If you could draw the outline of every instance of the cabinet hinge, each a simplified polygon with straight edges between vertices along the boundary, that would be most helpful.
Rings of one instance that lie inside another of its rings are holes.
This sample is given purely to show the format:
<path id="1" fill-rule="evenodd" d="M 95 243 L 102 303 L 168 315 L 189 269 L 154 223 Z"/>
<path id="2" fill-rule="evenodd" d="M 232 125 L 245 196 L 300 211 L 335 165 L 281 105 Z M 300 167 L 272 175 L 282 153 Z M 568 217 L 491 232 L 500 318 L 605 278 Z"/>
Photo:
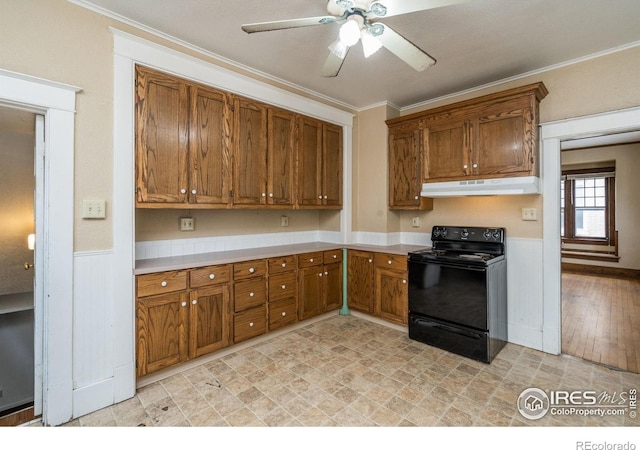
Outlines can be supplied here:
<path id="1" fill-rule="evenodd" d="M 138 359 L 135 360 L 135 366 L 137 370 L 138 367 Z"/>
<path id="2" fill-rule="evenodd" d="M 138 87 L 138 80 L 136 80 L 138 79 L 134 80 L 134 83 L 135 87 Z"/>
<path id="3" fill-rule="evenodd" d="M 235 111 L 235 107 L 234 105 L 230 105 L 230 111 L 234 112 Z"/>
<path id="4" fill-rule="evenodd" d="M 234 196 L 234 192 L 235 191 L 231 190 L 229 192 L 229 197 L 233 198 Z"/>

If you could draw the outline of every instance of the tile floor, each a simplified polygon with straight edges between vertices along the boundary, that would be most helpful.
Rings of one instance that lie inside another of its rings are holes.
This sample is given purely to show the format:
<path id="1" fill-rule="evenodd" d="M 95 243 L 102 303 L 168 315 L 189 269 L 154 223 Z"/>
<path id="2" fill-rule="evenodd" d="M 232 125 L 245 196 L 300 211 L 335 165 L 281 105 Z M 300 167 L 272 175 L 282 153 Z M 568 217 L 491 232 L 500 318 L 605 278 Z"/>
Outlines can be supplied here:
<path id="1" fill-rule="evenodd" d="M 134 398 L 76 419 L 65 426 L 241 427 L 314 426 L 374 426 L 385 427 L 420 426 L 638 426 L 640 419 L 630 419 L 628 412 L 624 417 L 546 416 L 536 422 L 522 417 L 516 407 L 517 398 L 524 389 L 535 386 L 544 390 L 593 390 L 613 393 L 640 387 L 640 375 L 611 369 L 570 356 L 554 356 L 509 343 L 490 365 L 467 359 L 409 339 L 406 332 L 358 317 L 335 315 L 274 337 L 141 388 Z"/>

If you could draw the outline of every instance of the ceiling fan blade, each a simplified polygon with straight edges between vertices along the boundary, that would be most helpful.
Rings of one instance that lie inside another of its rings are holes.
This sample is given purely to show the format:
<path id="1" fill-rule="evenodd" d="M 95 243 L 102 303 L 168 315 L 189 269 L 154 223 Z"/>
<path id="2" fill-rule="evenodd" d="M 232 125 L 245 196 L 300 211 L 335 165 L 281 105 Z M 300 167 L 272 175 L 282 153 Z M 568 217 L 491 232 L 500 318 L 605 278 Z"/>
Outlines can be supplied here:
<path id="1" fill-rule="evenodd" d="M 417 71 L 422 71 L 435 64 L 436 60 L 385 24 L 378 23 L 376 24 L 384 26 L 384 31 L 377 37 L 382 43 L 382 45 Z"/>
<path id="2" fill-rule="evenodd" d="M 468 2 L 472 0 L 375 0 L 370 6 L 370 10 L 378 17 L 387 17 L 436 8 Z M 381 13 L 386 10 L 386 13 Z M 380 10 L 380 13 L 375 12 Z"/>
<path id="3" fill-rule="evenodd" d="M 317 16 L 319 17 L 314 17 L 276 21 L 247 24 L 241 26 L 242 30 L 248 33 L 260 32 L 303 27 L 327 24 L 335 22 L 338 20 L 342 20 L 342 17 L 328 16 Z"/>
<path id="4" fill-rule="evenodd" d="M 321 73 L 323 77 L 336 77 L 338 74 L 342 66 L 349 49 L 349 47 L 342 45 L 339 49 L 335 50 L 331 50 L 333 46 L 340 45 L 340 40 L 338 39 L 333 43 L 329 46 L 330 50 L 329 54 L 326 60 Z"/>

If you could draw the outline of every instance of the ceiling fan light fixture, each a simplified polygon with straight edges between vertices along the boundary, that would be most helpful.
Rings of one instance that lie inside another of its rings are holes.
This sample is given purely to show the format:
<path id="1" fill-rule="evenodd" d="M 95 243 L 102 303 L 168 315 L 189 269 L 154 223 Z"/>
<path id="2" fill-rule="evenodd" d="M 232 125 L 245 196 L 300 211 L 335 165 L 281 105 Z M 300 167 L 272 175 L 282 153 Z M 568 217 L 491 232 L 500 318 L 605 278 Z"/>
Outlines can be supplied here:
<path id="1" fill-rule="evenodd" d="M 376 52 L 382 47 L 382 42 L 373 35 L 366 29 L 362 29 L 361 36 L 362 46 L 365 58 L 367 58 L 372 55 Z"/>
<path id="2" fill-rule="evenodd" d="M 346 22 L 342 25 L 339 31 L 339 37 L 341 42 L 345 45 L 350 47 L 357 43 L 360 38 L 360 25 L 356 18 L 360 16 L 350 16 Z"/>

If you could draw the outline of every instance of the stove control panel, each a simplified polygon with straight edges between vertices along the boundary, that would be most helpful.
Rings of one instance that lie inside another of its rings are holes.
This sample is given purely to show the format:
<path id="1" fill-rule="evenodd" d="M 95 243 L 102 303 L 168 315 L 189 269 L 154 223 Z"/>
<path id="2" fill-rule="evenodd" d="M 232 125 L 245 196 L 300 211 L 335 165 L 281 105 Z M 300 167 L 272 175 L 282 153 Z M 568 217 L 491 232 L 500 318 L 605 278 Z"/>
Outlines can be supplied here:
<path id="1" fill-rule="evenodd" d="M 434 226 L 431 235 L 432 241 L 468 241 L 479 242 L 504 243 L 505 237 L 505 228 L 467 227 Z"/>

